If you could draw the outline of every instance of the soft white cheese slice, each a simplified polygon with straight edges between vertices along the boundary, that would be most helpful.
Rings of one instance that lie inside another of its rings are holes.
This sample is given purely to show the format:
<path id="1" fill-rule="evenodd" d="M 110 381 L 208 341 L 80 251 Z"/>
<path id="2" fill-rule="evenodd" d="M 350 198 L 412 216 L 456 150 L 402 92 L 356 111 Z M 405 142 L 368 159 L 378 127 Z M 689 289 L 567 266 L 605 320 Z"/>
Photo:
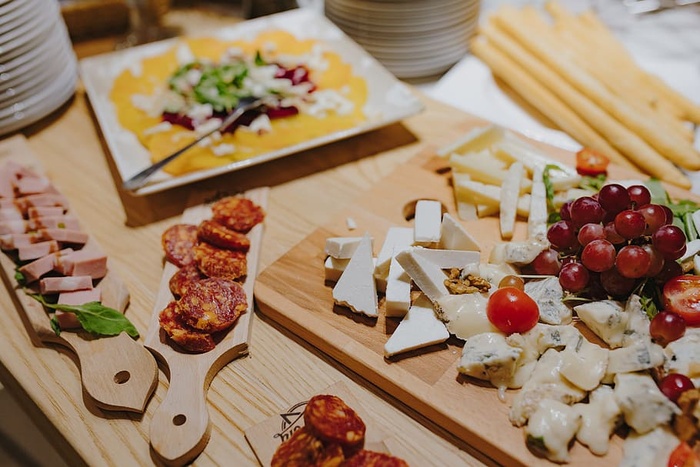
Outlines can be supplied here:
<path id="1" fill-rule="evenodd" d="M 433 246 L 438 244 L 440 240 L 441 234 L 442 205 L 439 201 L 431 200 L 419 200 L 416 204 L 415 210 L 414 227 L 414 244 L 425 246 Z"/>
<path id="2" fill-rule="evenodd" d="M 327 255 L 337 259 L 350 259 L 362 240 L 362 237 L 356 236 L 358 237 L 332 237 L 326 239 L 325 248 L 324 250 Z"/>
<path id="3" fill-rule="evenodd" d="M 508 168 L 506 176 L 501 187 L 499 223 L 502 239 L 511 239 L 513 235 L 515 226 L 516 214 L 521 182 L 524 176 L 524 165 L 520 162 L 515 162 Z"/>
<path id="4" fill-rule="evenodd" d="M 444 323 L 437 318 L 433 309 L 432 304 L 425 296 L 421 295 L 409 309 L 406 315 L 385 344 L 384 351 L 386 357 L 444 342 L 449 338 L 449 333 L 445 327 Z"/>
<path id="5" fill-rule="evenodd" d="M 442 217 L 441 230 L 441 238 L 439 247 L 443 249 L 450 250 L 481 251 L 480 246 L 476 240 L 464 227 L 460 222 L 448 213 L 444 213 Z"/>
<path id="6" fill-rule="evenodd" d="M 395 257 L 392 257 L 388 276 L 386 283 L 385 302 L 385 312 L 387 317 L 401 317 L 405 316 L 409 309 L 411 302 L 411 278 L 405 271 Z"/>
<path id="7" fill-rule="evenodd" d="M 373 274 L 374 268 L 374 263 L 372 255 L 372 244 L 370 235 L 366 233 L 333 289 L 333 299 L 336 304 L 349 307 L 354 312 L 373 317 L 378 317 L 378 302 L 375 282 Z"/>
<path id="8" fill-rule="evenodd" d="M 413 244 L 413 228 L 409 227 L 398 227 L 394 226 L 389 228 L 381 248 L 377 256 L 377 260 L 374 273 L 377 278 L 385 280 L 388 276 L 391 260 L 394 255 L 394 250 L 398 251 L 407 248 Z"/>
<path id="9" fill-rule="evenodd" d="M 442 269 L 450 269 L 455 268 L 462 269 L 469 264 L 478 264 L 480 261 L 480 253 L 476 251 L 469 251 L 446 249 L 414 248 L 413 252 L 417 255 L 420 255 L 435 264 Z"/>
<path id="10" fill-rule="evenodd" d="M 421 291 L 434 303 L 441 297 L 450 294 L 444 283 L 447 277 L 443 271 L 435 264 L 415 252 L 416 247 L 412 247 L 402 251 L 395 256 L 397 260 Z"/>
<path id="11" fill-rule="evenodd" d="M 475 293 L 471 294 L 446 295 L 438 299 L 435 306 L 439 318 L 445 322 L 450 333 L 461 339 L 467 339 L 476 335 L 489 332 L 499 333 L 497 328 L 491 323 L 486 314 L 486 305 L 488 300 L 482 293 Z"/>

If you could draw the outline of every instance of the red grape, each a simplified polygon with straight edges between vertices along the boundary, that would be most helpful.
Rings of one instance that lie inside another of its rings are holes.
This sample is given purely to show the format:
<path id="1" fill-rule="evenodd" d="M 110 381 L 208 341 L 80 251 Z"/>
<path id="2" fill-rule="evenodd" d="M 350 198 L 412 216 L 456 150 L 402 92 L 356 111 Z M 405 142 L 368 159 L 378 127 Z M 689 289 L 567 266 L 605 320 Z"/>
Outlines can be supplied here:
<path id="1" fill-rule="evenodd" d="M 686 328 L 686 323 L 682 316 L 675 313 L 667 311 L 661 311 L 650 321 L 650 334 L 654 341 L 660 345 L 665 346 L 670 342 L 677 340 L 685 334 Z"/>
<path id="2" fill-rule="evenodd" d="M 660 227 L 652 236 L 652 243 L 657 250 L 666 257 L 666 255 L 673 255 L 679 251 L 685 246 L 686 238 L 682 230 L 677 226 L 669 224 Z"/>
<path id="3" fill-rule="evenodd" d="M 599 224 L 588 223 L 581 227 L 578 234 L 577 238 L 579 243 L 584 246 L 594 240 L 599 239 L 604 239 L 606 238 L 603 225 Z"/>
<path id="4" fill-rule="evenodd" d="M 643 215 L 637 211 L 625 210 L 617 214 L 614 221 L 615 229 L 621 236 L 627 239 L 633 239 L 642 235 L 646 228 L 646 223 Z"/>
<path id="5" fill-rule="evenodd" d="M 598 200 L 600 204 L 607 212 L 615 214 L 629 207 L 630 201 L 630 197 L 627 190 L 622 185 L 616 184 L 608 184 L 601 188 L 598 195 Z"/>
<path id="6" fill-rule="evenodd" d="M 599 202 L 591 197 L 586 196 L 576 199 L 570 206 L 571 220 L 576 228 L 589 223 L 600 223 L 605 213 Z"/>
<path id="7" fill-rule="evenodd" d="M 635 206 L 639 207 L 650 203 L 651 199 L 651 195 L 648 189 L 643 185 L 634 185 L 627 188 L 628 193 L 631 201 Z"/>
<path id="8" fill-rule="evenodd" d="M 592 271 L 597 272 L 605 271 L 613 267 L 615 262 L 616 252 L 614 247 L 609 241 L 602 239 L 598 239 L 591 242 L 585 246 L 581 254 L 581 261 L 585 267 Z"/>
<path id="9" fill-rule="evenodd" d="M 663 256 L 665 259 L 673 261 L 678 259 L 685 255 L 687 251 L 687 246 L 683 245 L 680 249 L 674 252 L 663 254 Z"/>
<path id="10" fill-rule="evenodd" d="M 658 230 L 661 226 L 666 224 L 666 214 L 660 205 L 654 204 L 646 204 L 637 209 L 642 214 L 645 219 L 646 224 L 646 228 L 644 232 L 645 235 L 651 235 Z"/>
<path id="11" fill-rule="evenodd" d="M 574 247 L 577 242 L 574 226 L 569 220 L 561 220 L 550 226 L 547 234 L 547 238 L 554 248 L 558 250 L 565 250 Z"/>
<path id="12" fill-rule="evenodd" d="M 646 275 L 651 265 L 651 259 L 648 253 L 641 246 L 633 245 L 627 245 L 620 249 L 616 257 L 615 264 L 619 273 L 624 277 L 636 279 Z"/>
<path id="13" fill-rule="evenodd" d="M 695 387 L 691 379 L 683 374 L 675 373 L 671 373 L 662 379 L 659 386 L 662 393 L 672 401 L 676 403 L 682 393 Z"/>
<path id="14" fill-rule="evenodd" d="M 537 255 L 531 264 L 536 274 L 543 275 L 557 275 L 561 267 L 558 256 L 558 253 L 554 250 L 550 248 L 543 251 Z"/>
<path id="15" fill-rule="evenodd" d="M 640 246 L 646 251 L 650 258 L 650 265 L 646 275 L 648 277 L 654 277 L 659 274 L 662 269 L 664 265 L 664 259 L 662 255 L 650 244 L 645 244 Z"/>
<path id="16" fill-rule="evenodd" d="M 666 219 L 665 224 L 672 224 L 674 219 L 674 215 L 672 211 L 668 206 L 664 205 L 660 205 L 663 211 L 664 211 L 666 215 Z"/>
<path id="17" fill-rule="evenodd" d="M 569 200 L 565 202 L 564 203 L 560 209 L 560 216 L 562 220 L 571 220 L 570 207 L 573 202 L 573 200 Z"/>
<path id="18" fill-rule="evenodd" d="M 575 262 L 570 262 L 563 265 L 559 273 L 559 282 L 563 289 L 573 293 L 579 292 L 587 286 L 589 281 L 589 272 L 581 263 Z"/>
<path id="19" fill-rule="evenodd" d="M 628 297 L 636 285 L 636 279 L 626 278 L 619 274 L 616 268 L 612 268 L 605 271 L 600 274 L 600 281 L 604 290 L 610 295 L 616 298 Z"/>
<path id="20" fill-rule="evenodd" d="M 655 276 L 655 280 L 657 283 L 664 284 L 669 280 L 674 277 L 679 276 L 683 274 L 682 266 L 676 261 L 670 260 L 666 260 L 660 272 Z"/>
<path id="21" fill-rule="evenodd" d="M 614 222 L 610 222 L 604 226 L 605 238 L 613 244 L 616 245 L 622 244 L 626 242 L 626 239 L 617 232 L 615 228 Z"/>

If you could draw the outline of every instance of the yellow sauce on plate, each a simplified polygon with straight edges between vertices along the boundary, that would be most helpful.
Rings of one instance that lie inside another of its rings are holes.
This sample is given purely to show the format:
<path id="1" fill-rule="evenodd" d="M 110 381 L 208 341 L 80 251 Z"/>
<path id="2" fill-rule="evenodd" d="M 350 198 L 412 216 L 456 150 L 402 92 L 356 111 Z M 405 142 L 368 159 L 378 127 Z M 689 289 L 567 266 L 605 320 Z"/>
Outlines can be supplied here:
<path id="1" fill-rule="evenodd" d="M 271 120 L 272 132 L 256 133 L 239 129 L 233 135 L 225 134 L 214 144 L 232 144 L 236 151 L 225 155 L 216 155 L 210 147 L 195 146 L 163 169 L 172 175 L 179 175 L 194 171 L 216 167 L 253 157 L 357 126 L 367 120 L 363 110 L 367 97 L 367 86 L 365 80 L 354 74 L 351 67 L 336 53 L 324 49 L 323 58 L 328 66 L 322 70 L 309 69 L 310 78 L 319 90 L 332 89 L 342 92 L 343 96 L 354 103 L 353 112 L 341 115 L 331 112 L 322 118 L 301 113 L 294 116 Z M 195 133 L 175 124 L 170 130 L 148 134 L 147 130 L 162 122 L 160 117 L 152 117 L 132 104 L 132 95 L 153 95 L 157 88 L 161 87 L 178 67 L 177 44 L 164 53 L 153 57 L 145 58 L 141 63 L 141 72 L 136 76 L 127 68 L 115 80 L 109 97 L 115 106 L 119 123 L 125 128 L 133 132 L 150 152 L 152 161 L 157 161 L 179 149 L 196 138 Z M 301 40 L 285 31 L 268 31 L 251 40 L 225 41 L 214 38 L 187 38 L 183 40 L 197 58 L 217 61 L 231 46 L 253 56 L 259 49 L 265 51 L 264 57 L 273 62 L 275 54 L 300 56 L 309 53 L 319 42 L 315 40 Z M 275 45 L 272 52 L 268 52 L 271 44 Z"/>

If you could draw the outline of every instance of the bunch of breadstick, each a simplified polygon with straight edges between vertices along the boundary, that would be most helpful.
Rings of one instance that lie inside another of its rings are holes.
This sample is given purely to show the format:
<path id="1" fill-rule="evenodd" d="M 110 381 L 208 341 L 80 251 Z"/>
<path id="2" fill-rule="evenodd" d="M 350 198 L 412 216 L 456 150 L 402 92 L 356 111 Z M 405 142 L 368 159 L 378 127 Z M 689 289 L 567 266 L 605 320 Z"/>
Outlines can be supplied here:
<path id="1" fill-rule="evenodd" d="M 693 147 L 693 124 L 700 124 L 700 107 L 636 64 L 633 58 L 606 26 L 590 11 L 574 15 L 552 0 L 545 4 L 546 13 L 531 6 L 520 8 L 506 5 L 497 10 L 484 21 L 470 46 L 472 53 L 489 66 L 493 74 L 552 123 L 583 145 L 602 152 L 618 165 L 634 168 L 649 175 L 688 189 L 691 183 L 681 169 L 700 170 L 700 153 Z"/>

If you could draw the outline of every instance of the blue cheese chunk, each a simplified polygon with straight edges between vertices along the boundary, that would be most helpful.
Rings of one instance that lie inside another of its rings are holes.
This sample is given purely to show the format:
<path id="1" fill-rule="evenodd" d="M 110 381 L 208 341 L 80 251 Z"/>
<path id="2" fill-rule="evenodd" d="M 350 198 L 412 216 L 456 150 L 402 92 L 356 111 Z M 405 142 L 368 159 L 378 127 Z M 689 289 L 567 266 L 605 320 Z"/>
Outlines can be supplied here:
<path id="1" fill-rule="evenodd" d="M 580 319 L 586 324 L 588 328 L 612 348 L 617 348 L 622 346 L 629 318 L 622 307 L 618 302 L 611 300 L 604 300 L 600 301 L 586 303 L 574 307 L 574 310 Z"/>
<path id="2" fill-rule="evenodd" d="M 566 305 L 562 301 L 564 293 L 557 277 L 548 277 L 544 279 L 530 281 L 525 284 L 525 292 L 538 304 L 539 310 L 539 320 L 544 323 L 554 325 L 567 324 L 572 321 L 572 310 Z"/>
<path id="3" fill-rule="evenodd" d="M 608 365 L 608 355 L 610 351 L 590 342 L 584 336 L 580 335 L 567 343 L 566 347 L 562 352 L 562 359 L 561 374 L 571 383 L 584 390 L 590 391 L 594 389 L 598 386 L 605 375 Z"/>
<path id="4" fill-rule="evenodd" d="M 640 297 L 634 294 L 632 294 L 625 305 L 625 313 L 628 317 L 628 322 L 623 336 L 622 343 L 623 346 L 628 346 L 640 341 L 648 341 L 651 339 L 649 329 L 650 321 L 645 311 L 643 310 Z"/>
<path id="5" fill-rule="evenodd" d="M 653 467 L 666 466 L 670 455 L 679 443 L 678 439 L 672 431 L 666 427 L 660 427 L 642 434 L 631 432 L 626 438 L 623 447 L 623 457 L 618 467 Z"/>
<path id="6" fill-rule="evenodd" d="M 577 440 L 588 447 L 590 451 L 596 455 L 602 456 L 608 453 L 609 447 L 609 440 L 616 426 L 621 414 L 621 410 L 615 399 L 613 390 L 610 386 L 602 385 L 589 393 L 589 403 L 577 403 L 573 407 L 581 417 L 581 425 L 576 435 Z"/>
<path id="7" fill-rule="evenodd" d="M 696 328 L 687 328 L 685 335 L 679 339 L 666 345 L 664 351 L 666 358 L 664 367 L 667 372 L 672 372 L 684 374 L 690 377 L 694 382 L 696 387 L 700 387 L 700 329 Z"/>
<path id="8" fill-rule="evenodd" d="M 504 243 L 501 252 L 503 260 L 507 263 L 519 266 L 524 266 L 529 264 L 543 251 L 550 247 L 546 239 L 539 239 L 533 239 L 525 241 Z"/>
<path id="9" fill-rule="evenodd" d="M 528 447 L 554 462 L 564 463 L 570 461 L 569 446 L 571 441 L 578 431 L 581 424 L 581 415 L 570 406 L 556 400 L 544 399 L 533 413 L 525 429 Z"/>
<path id="10" fill-rule="evenodd" d="M 656 344 L 649 341 L 639 341 L 627 347 L 618 348 L 610 351 L 607 372 L 608 374 L 612 375 L 620 373 L 627 373 L 646 370 L 663 365 L 665 360 L 663 348 Z"/>
<path id="11" fill-rule="evenodd" d="M 616 375 L 615 380 L 614 396 L 624 416 L 625 422 L 638 433 L 642 434 L 650 431 L 659 426 L 669 423 L 674 415 L 680 413 L 680 409 L 662 393 L 651 376 L 645 373 L 625 373 Z"/>
<path id="12" fill-rule="evenodd" d="M 458 372 L 479 379 L 489 381 L 494 386 L 502 390 L 508 386 L 516 370 L 516 364 L 523 350 L 510 346 L 506 341 L 505 336 L 500 333 L 488 332 L 473 336 L 467 339 L 463 348 L 461 359 L 458 366 Z"/>

